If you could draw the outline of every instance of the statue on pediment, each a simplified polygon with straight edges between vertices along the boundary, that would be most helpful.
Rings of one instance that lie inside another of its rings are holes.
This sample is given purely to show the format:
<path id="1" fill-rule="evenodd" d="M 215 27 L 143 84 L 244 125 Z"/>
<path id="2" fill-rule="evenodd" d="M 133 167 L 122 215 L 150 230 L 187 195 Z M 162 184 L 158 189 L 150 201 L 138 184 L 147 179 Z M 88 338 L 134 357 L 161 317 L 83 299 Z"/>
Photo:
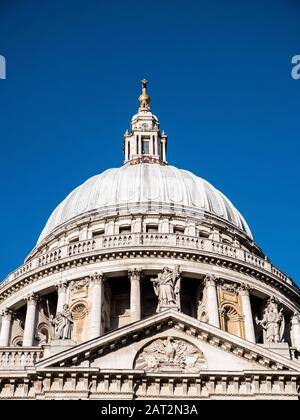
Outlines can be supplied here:
<path id="1" fill-rule="evenodd" d="M 57 313 L 56 317 L 52 320 L 52 323 L 54 327 L 54 339 L 58 339 L 67 340 L 71 339 L 72 330 L 73 324 L 73 319 L 72 314 L 67 304 L 64 304 L 61 312 Z"/>
<path id="2" fill-rule="evenodd" d="M 278 301 L 273 297 L 268 300 L 268 301 L 264 310 L 263 317 L 260 321 L 256 316 L 256 324 L 260 326 L 264 329 L 264 343 L 277 343 L 282 341 L 284 330 L 285 322 L 283 312 L 283 308 L 278 309 Z"/>
<path id="3" fill-rule="evenodd" d="M 152 278 L 151 281 L 152 281 L 155 293 L 158 298 L 158 302 L 157 311 L 158 313 L 168 309 L 175 309 L 179 311 L 181 310 L 180 300 L 181 280 L 180 267 L 176 266 L 174 270 L 167 267 L 164 267 L 161 273 L 158 274 L 157 278 Z"/>

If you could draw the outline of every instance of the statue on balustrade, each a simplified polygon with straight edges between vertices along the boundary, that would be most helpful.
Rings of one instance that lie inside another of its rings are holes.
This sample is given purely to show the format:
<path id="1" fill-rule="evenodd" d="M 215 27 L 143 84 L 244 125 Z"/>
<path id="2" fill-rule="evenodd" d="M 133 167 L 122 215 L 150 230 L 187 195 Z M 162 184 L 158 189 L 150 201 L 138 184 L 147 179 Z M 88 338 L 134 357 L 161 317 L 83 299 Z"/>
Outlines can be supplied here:
<path id="1" fill-rule="evenodd" d="M 54 327 L 54 339 L 59 339 L 66 340 L 71 339 L 72 330 L 73 324 L 73 320 L 71 311 L 69 310 L 69 306 L 65 303 L 61 312 L 57 313 L 56 317 L 52 320 L 52 323 Z"/>
<path id="2" fill-rule="evenodd" d="M 264 310 L 263 317 L 260 321 L 256 316 L 256 324 L 260 326 L 264 329 L 264 343 L 276 343 L 281 342 L 283 337 L 285 325 L 285 321 L 283 313 L 283 308 L 278 309 L 278 303 L 274 297 L 271 297 L 268 301 Z"/>
<path id="3" fill-rule="evenodd" d="M 170 309 L 181 310 L 180 300 L 181 280 L 180 267 L 176 266 L 174 270 L 167 267 L 164 267 L 161 273 L 158 274 L 157 278 L 152 278 L 151 281 L 152 281 L 155 293 L 158 299 L 157 313 Z"/>

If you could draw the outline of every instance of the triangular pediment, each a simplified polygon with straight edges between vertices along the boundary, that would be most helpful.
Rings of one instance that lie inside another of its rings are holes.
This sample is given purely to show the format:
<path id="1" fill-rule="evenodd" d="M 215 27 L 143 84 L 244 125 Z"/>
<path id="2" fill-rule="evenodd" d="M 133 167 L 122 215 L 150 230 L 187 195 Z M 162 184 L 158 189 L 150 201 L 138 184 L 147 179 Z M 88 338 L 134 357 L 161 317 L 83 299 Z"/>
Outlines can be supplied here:
<path id="1" fill-rule="evenodd" d="M 185 359 L 186 365 L 188 358 L 191 369 L 206 370 L 222 370 L 226 371 L 259 370 L 283 371 L 284 370 L 299 371 L 299 364 L 271 351 L 225 332 L 206 323 L 201 322 L 184 314 L 170 310 L 121 328 L 104 336 L 79 344 L 41 361 L 34 366 L 38 371 L 50 368 L 71 368 L 92 367 L 103 369 L 138 370 L 143 369 L 147 364 L 145 357 L 155 362 L 155 358 L 150 352 L 162 354 L 170 343 L 170 353 L 173 347 L 189 354 Z"/>

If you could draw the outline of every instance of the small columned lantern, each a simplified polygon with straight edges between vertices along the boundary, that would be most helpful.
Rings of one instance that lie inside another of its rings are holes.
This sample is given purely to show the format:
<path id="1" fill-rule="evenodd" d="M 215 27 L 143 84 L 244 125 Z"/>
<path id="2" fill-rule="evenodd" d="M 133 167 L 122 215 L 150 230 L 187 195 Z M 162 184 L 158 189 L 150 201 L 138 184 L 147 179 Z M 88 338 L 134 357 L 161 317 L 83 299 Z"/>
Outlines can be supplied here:
<path id="1" fill-rule="evenodd" d="M 139 98 L 140 106 L 137 114 L 132 117 L 131 124 L 131 130 L 124 135 L 124 142 L 125 164 L 128 163 L 132 165 L 139 163 L 155 163 L 163 165 L 167 164 L 166 156 L 167 144 L 167 134 L 160 132 L 160 125 L 158 119 L 150 110 L 150 103 L 151 99 L 147 92 L 147 80 L 142 80 L 142 92 Z"/>

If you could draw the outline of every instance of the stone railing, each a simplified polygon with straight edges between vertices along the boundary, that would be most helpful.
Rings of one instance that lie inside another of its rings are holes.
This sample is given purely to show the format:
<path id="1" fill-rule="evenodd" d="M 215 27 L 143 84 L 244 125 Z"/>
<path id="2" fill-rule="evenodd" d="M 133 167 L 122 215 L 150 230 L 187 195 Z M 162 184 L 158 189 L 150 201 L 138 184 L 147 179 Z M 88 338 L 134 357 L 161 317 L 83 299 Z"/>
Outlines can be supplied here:
<path id="1" fill-rule="evenodd" d="M 36 363 L 42 358 L 43 354 L 42 349 L 33 348 L 11 347 L 0 347 L 0 370 L 14 369 L 18 368 L 22 368 L 26 366 L 32 366 Z"/>
<path id="2" fill-rule="evenodd" d="M 85 240 L 87 241 L 76 242 L 78 243 L 70 244 L 68 247 L 68 254 L 70 257 L 74 255 L 77 255 L 82 253 L 89 252 L 94 250 L 96 245 L 96 241 L 94 240 Z"/>
<path id="3" fill-rule="evenodd" d="M 165 250 L 169 248 L 176 250 L 176 248 L 182 250 L 199 252 L 214 256 L 224 256 L 246 264 L 251 267 L 265 271 L 276 277 L 280 280 L 292 285 L 294 284 L 291 279 L 274 266 L 266 259 L 261 258 L 241 248 L 203 238 L 189 236 L 176 234 L 162 233 L 134 233 L 132 234 L 121 234 L 108 236 L 104 236 L 94 239 L 82 241 L 62 246 L 60 248 L 43 253 L 25 264 L 9 275 L 0 285 L 0 292 L 9 284 L 15 283 L 24 276 L 33 275 L 40 269 L 59 262 L 66 261 L 72 257 L 83 256 L 95 251 L 118 249 L 126 248 L 130 249 L 147 247 Z"/>

